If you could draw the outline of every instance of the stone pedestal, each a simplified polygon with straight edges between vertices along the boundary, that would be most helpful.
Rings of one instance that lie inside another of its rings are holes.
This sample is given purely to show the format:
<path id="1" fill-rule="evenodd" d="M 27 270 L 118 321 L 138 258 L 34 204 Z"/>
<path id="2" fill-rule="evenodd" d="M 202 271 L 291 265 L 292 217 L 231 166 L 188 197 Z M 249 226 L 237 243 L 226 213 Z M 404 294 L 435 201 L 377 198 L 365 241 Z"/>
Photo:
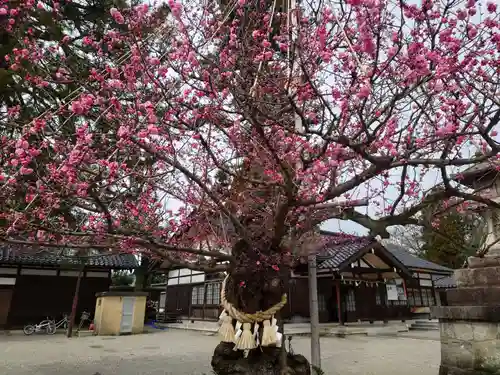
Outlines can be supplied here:
<path id="1" fill-rule="evenodd" d="M 449 306 L 439 306 L 432 309 L 433 316 L 439 319 L 441 338 L 441 363 L 439 375 L 500 375 L 500 255 L 482 258 L 468 258 L 469 268 L 456 270 L 454 276 L 458 287 L 447 291 L 447 299 Z"/>

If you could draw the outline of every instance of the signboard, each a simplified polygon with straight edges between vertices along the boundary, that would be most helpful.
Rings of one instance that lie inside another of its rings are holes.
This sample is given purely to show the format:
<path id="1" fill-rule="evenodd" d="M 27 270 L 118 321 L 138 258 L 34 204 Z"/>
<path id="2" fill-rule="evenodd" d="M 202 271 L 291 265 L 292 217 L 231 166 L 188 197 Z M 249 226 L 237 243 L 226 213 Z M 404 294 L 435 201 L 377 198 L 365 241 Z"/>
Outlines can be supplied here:
<path id="1" fill-rule="evenodd" d="M 396 285 L 386 284 L 387 298 L 389 300 L 399 300 L 397 287 Z"/>

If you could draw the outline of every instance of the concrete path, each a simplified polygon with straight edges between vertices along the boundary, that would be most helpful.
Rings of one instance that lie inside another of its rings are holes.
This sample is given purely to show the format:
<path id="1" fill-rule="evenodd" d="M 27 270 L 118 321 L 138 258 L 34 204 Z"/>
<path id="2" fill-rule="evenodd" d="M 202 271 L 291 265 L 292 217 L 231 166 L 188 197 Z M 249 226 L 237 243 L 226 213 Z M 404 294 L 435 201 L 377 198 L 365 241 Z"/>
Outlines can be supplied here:
<path id="1" fill-rule="evenodd" d="M 109 337 L 84 337 L 68 339 L 61 335 L 24 337 L 20 335 L 0 336 L 0 374 L 11 375 L 93 375 L 97 372 L 103 375 L 210 375 L 210 360 L 213 349 L 218 342 L 217 337 L 195 332 L 176 330 L 171 330 L 135 336 Z M 327 375 L 401 375 L 434 375 L 438 373 L 440 347 L 438 342 L 433 340 L 387 337 L 351 336 L 347 338 L 321 338 L 323 367 Z M 292 342 L 294 351 L 308 355 L 310 340 L 306 337 L 295 337 Z"/>

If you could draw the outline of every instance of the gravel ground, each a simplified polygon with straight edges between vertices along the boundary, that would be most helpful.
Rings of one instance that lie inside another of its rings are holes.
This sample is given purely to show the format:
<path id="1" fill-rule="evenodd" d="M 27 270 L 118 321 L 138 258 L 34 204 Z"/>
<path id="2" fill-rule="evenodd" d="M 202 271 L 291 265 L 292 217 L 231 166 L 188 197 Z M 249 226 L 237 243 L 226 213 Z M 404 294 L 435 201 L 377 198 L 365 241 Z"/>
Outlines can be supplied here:
<path id="1" fill-rule="evenodd" d="M 17 334 L 10 336 L 0 336 L 0 375 L 93 375 L 98 372 L 102 375 L 210 375 L 210 356 L 218 341 L 216 337 L 195 332 L 178 330 L 169 330 L 134 336 L 108 337 L 84 337 L 68 339 L 61 335 L 49 336 L 42 335 L 27 337 Z M 322 366 L 327 375 L 339 374 L 374 375 L 434 375 L 438 373 L 440 351 L 439 342 L 431 340 L 406 338 L 351 336 L 347 338 L 321 338 Z M 308 354 L 310 342 L 307 337 L 294 337 L 292 344 L 295 352 Z"/>

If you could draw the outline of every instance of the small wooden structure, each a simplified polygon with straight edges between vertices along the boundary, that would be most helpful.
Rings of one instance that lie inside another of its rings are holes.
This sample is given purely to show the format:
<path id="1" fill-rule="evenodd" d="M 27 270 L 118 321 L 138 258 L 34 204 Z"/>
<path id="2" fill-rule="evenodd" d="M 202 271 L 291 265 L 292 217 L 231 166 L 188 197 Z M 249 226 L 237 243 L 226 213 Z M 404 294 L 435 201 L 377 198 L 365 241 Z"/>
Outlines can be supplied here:
<path id="1" fill-rule="evenodd" d="M 135 334 L 142 333 L 144 329 L 144 322 L 146 302 L 148 292 L 132 292 L 115 290 L 117 291 L 102 292 L 96 294 L 97 299 L 94 318 L 94 333 L 97 335 L 112 335 Z"/>

